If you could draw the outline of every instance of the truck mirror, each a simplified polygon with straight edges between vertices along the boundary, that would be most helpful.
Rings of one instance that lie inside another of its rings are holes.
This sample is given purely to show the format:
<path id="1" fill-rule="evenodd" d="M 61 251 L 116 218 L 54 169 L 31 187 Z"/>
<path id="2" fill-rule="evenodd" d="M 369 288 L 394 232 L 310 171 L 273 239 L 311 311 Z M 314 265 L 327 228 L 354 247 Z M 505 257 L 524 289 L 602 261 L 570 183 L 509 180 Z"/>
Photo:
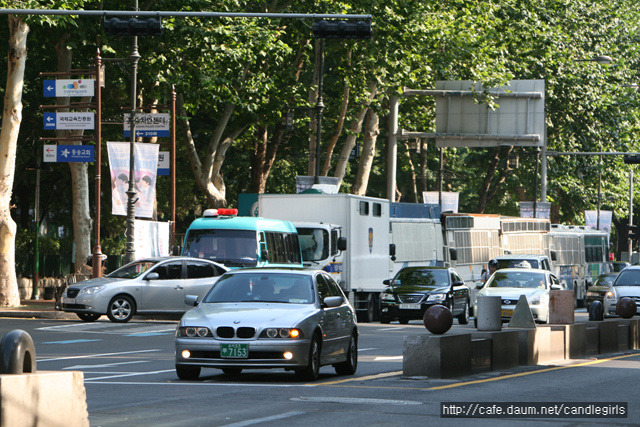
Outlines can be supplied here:
<path id="1" fill-rule="evenodd" d="M 173 256 L 177 256 L 180 255 L 181 249 L 182 248 L 178 245 L 174 245 L 172 248 L 172 254 Z"/>
<path id="2" fill-rule="evenodd" d="M 457 259 L 457 250 L 452 248 L 449 249 L 450 259 L 452 261 L 456 261 Z"/>
<path id="3" fill-rule="evenodd" d="M 555 251 L 550 251 L 551 260 L 554 261 L 558 260 L 557 259 L 557 252 Z"/>
<path id="4" fill-rule="evenodd" d="M 269 259 L 269 255 L 268 250 L 264 249 L 262 249 L 261 252 L 261 257 L 262 261 L 268 261 Z"/>
<path id="5" fill-rule="evenodd" d="M 395 257 L 396 251 L 396 247 L 393 243 L 389 245 L 389 252 L 391 260 L 394 261 L 396 260 L 396 255 Z"/>
<path id="6" fill-rule="evenodd" d="M 338 250 L 343 251 L 345 251 L 347 248 L 347 238 L 345 237 L 339 237 L 337 241 L 337 246 Z"/>

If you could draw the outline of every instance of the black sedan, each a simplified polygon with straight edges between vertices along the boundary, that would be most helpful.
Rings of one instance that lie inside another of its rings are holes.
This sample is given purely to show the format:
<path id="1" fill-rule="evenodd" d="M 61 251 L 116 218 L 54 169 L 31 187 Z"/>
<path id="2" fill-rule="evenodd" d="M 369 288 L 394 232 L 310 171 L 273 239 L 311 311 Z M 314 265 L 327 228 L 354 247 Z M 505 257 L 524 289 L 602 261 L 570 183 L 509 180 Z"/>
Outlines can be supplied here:
<path id="1" fill-rule="evenodd" d="M 380 304 L 380 323 L 388 323 L 396 318 L 401 324 L 405 324 L 412 320 L 423 319 L 425 311 L 430 307 L 437 304 L 446 306 L 458 320 L 460 324 L 467 324 L 469 320 L 469 305 L 470 301 L 469 290 L 455 269 L 451 268 L 427 266 L 419 266 L 415 267 L 406 267 L 400 270 L 393 279 L 382 282 L 389 286 L 381 293 Z"/>

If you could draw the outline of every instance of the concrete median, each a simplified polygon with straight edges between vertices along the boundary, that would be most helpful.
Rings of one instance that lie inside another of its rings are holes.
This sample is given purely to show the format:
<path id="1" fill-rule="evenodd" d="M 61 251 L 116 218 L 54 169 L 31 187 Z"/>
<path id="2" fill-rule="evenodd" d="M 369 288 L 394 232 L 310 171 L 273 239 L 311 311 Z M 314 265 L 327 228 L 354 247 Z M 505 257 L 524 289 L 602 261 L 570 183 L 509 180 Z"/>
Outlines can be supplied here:
<path id="1" fill-rule="evenodd" d="M 474 373 L 508 369 L 521 365 L 542 365 L 564 360 L 579 359 L 600 354 L 607 354 L 640 349 L 640 317 L 631 319 L 610 319 L 602 321 L 591 321 L 583 323 L 543 325 L 532 328 L 506 328 L 501 331 L 435 335 L 428 334 L 405 337 L 403 352 L 403 375 L 408 376 L 423 376 L 431 378 L 451 378 L 464 376 Z"/>

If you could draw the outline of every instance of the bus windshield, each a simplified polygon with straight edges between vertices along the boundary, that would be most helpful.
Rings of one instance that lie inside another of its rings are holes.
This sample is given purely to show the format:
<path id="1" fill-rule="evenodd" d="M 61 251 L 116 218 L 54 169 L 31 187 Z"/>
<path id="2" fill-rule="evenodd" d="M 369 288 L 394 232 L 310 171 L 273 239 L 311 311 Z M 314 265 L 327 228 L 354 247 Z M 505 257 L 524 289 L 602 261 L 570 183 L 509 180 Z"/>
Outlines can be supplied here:
<path id="1" fill-rule="evenodd" d="M 258 240 L 256 231 L 248 230 L 216 229 L 206 229 L 196 230 L 189 230 L 185 240 L 183 255 L 193 257 L 208 259 L 221 263 L 228 267 L 256 267 L 258 260 Z"/>
<path id="2" fill-rule="evenodd" d="M 302 251 L 302 261 L 313 261 L 315 262 L 323 260 L 329 257 L 329 234 L 326 230 L 318 228 L 304 228 L 300 227 L 298 230 L 299 243 Z"/>

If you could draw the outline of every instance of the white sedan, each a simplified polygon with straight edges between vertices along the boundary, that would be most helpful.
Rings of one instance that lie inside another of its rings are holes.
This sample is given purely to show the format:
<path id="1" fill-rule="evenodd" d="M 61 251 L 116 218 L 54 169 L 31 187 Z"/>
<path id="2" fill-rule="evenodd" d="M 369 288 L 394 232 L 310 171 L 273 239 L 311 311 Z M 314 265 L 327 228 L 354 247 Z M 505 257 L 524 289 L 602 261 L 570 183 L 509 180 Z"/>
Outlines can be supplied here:
<path id="1" fill-rule="evenodd" d="M 502 300 L 502 320 L 509 320 L 521 295 L 526 297 L 534 318 L 541 323 L 546 323 L 549 319 L 549 293 L 550 289 L 559 290 L 564 289 L 557 278 L 547 270 L 535 269 L 507 268 L 496 271 L 480 290 L 476 297 L 476 305 L 479 298 L 486 296 L 500 296 Z"/>
<path id="2" fill-rule="evenodd" d="M 626 268 L 620 272 L 612 286 L 610 291 L 606 293 L 603 300 L 604 306 L 604 313 L 605 317 L 617 315 L 616 310 L 616 306 L 619 299 L 623 297 L 628 297 L 636 302 L 636 312 L 640 314 L 640 266 L 634 265 Z"/>

